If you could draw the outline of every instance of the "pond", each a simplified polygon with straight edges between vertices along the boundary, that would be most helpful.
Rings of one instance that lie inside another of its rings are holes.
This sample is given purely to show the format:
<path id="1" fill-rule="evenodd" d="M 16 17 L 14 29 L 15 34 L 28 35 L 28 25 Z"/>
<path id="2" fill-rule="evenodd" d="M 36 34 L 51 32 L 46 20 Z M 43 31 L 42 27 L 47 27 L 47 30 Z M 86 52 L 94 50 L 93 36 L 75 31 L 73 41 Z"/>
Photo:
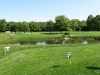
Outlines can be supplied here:
<path id="1" fill-rule="evenodd" d="M 35 41 L 22 41 L 14 43 L 10 43 L 7 45 L 14 45 L 18 46 L 23 45 L 41 45 L 54 44 L 66 44 L 67 42 L 67 41 L 60 39 L 56 39 L 52 40 L 47 40 Z"/>
<path id="2" fill-rule="evenodd" d="M 10 45 L 14 45 L 18 46 L 23 45 L 42 45 L 55 44 L 84 44 L 95 43 L 100 42 L 100 40 L 98 40 L 87 38 L 83 39 L 77 38 L 71 38 L 67 40 L 63 39 L 55 39 L 49 40 L 51 39 L 47 40 L 43 40 L 39 41 L 41 40 L 37 41 L 39 40 L 35 41 L 37 40 L 33 41 L 22 41 L 14 43 L 9 43 Z"/>

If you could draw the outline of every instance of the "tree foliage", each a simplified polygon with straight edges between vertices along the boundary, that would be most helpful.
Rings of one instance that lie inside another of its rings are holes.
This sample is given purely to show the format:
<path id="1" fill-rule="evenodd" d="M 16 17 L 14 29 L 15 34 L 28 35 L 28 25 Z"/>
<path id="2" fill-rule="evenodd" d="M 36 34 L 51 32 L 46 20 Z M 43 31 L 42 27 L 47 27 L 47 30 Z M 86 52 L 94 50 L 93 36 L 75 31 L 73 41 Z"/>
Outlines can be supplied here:
<path id="1" fill-rule="evenodd" d="M 29 32 L 44 31 L 50 31 L 51 34 L 51 31 L 61 31 L 59 32 L 71 30 L 76 31 L 100 31 L 100 15 L 92 16 L 94 15 L 89 15 L 87 18 L 87 20 L 83 20 L 81 21 L 78 19 L 70 19 L 72 20 L 68 19 L 65 15 L 59 15 L 55 17 L 55 21 L 50 20 L 46 22 L 33 22 L 35 21 L 28 22 L 22 21 L 24 22 L 16 22 L 12 21 L 10 22 L 6 22 L 6 20 L 4 19 L 0 19 L 0 32 L 8 31 L 17 32 L 25 32 L 23 33 L 27 32 L 31 31 Z"/>
<path id="2" fill-rule="evenodd" d="M 68 23 L 69 19 L 64 15 L 58 15 L 60 16 L 56 16 L 55 21 L 55 27 L 56 29 L 61 31 L 61 33 L 64 29 L 66 31 L 68 27 Z"/>
<path id="3" fill-rule="evenodd" d="M 23 21 L 20 25 L 21 25 L 21 31 L 25 32 L 24 33 L 28 31 L 30 31 L 29 24 L 27 22 Z"/>
<path id="4" fill-rule="evenodd" d="M 1 20 L 0 18 L 0 32 L 4 32 L 6 29 L 6 20 L 4 19 Z"/>
<path id="5" fill-rule="evenodd" d="M 54 22 L 51 20 L 50 19 L 47 23 L 47 28 L 50 32 L 51 34 L 51 30 L 52 31 L 54 26 Z"/>
<path id="6" fill-rule="evenodd" d="M 93 30 L 93 22 L 94 16 L 93 15 L 89 15 L 86 22 L 87 22 L 87 28 L 89 31 Z"/>
<path id="7" fill-rule="evenodd" d="M 39 31 L 39 28 L 36 22 L 30 21 L 32 22 L 29 22 L 30 31 L 32 32 Z"/>

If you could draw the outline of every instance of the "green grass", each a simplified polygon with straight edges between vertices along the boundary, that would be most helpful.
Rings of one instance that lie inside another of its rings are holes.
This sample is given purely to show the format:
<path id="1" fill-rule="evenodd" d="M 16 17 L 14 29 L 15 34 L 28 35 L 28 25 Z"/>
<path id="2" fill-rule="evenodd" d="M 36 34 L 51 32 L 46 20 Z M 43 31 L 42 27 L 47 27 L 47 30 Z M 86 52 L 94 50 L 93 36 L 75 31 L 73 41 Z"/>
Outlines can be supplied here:
<path id="1" fill-rule="evenodd" d="M 70 32 L 70 35 L 73 36 L 100 36 L 100 32 L 98 31 L 89 31 L 83 32 L 85 31 L 81 31 L 77 32 Z"/>
<path id="2" fill-rule="evenodd" d="M 63 34 L 58 33 L 54 32 L 51 34 L 47 33 L 49 32 L 45 32 L 25 33 L 18 33 L 18 32 L 14 35 L 2 33 L 0 35 L 0 43 L 5 43 L 5 46 L 4 44 L 0 44 L 0 75 L 100 75 L 100 43 L 90 44 L 84 45 L 80 44 L 76 44 L 54 45 L 39 46 L 33 45 L 25 45 L 17 46 L 11 45 L 10 52 L 9 50 L 5 56 L 4 50 L 4 46 L 5 48 L 7 42 L 25 41 L 25 40 L 29 41 L 33 40 L 50 39 L 57 38 L 61 38 Z M 100 36 L 100 32 L 70 32 L 70 35 L 73 36 Z M 72 54 L 72 57 L 69 59 L 66 58 L 66 54 L 69 52 L 73 53 Z"/>
<path id="3" fill-rule="evenodd" d="M 11 48 L 9 52 L 8 51 L 6 56 L 5 57 L 3 49 L 4 47 L 4 45 L 0 46 L 0 53 L 1 53 L 0 57 L 3 57 L 1 58 L 0 59 L 0 75 L 100 75 L 100 44 L 93 44 L 83 45 L 73 44 L 71 45 L 56 45 L 38 46 L 27 45 L 19 46 L 11 46 Z M 72 54 L 72 57 L 69 59 L 66 58 L 66 54 L 69 52 L 73 53 Z"/>

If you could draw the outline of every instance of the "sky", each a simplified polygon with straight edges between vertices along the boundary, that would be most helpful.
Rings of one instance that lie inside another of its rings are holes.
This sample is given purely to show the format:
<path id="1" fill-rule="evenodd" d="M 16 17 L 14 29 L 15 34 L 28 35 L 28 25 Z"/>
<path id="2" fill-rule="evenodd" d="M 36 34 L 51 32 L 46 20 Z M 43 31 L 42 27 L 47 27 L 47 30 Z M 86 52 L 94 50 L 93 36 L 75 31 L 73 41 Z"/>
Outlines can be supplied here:
<path id="1" fill-rule="evenodd" d="M 100 15 L 100 0 L 0 0 L 0 19 L 5 19 L 7 21 L 14 21 L 18 22 L 25 21 L 29 22 L 31 21 L 44 22 L 50 20 L 55 20 L 55 17 L 60 15 L 64 15 L 71 20 L 72 19 L 86 20 L 89 15 L 94 15 L 92 16 Z"/>

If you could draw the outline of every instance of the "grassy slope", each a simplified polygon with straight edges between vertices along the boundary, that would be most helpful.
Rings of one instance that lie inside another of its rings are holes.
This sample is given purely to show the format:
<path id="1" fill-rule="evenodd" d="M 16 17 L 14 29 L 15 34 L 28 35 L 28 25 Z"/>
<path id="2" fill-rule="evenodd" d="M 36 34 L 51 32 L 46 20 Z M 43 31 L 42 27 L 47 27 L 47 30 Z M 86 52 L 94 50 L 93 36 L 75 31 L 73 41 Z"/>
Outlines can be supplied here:
<path id="1" fill-rule="evenodd" d="M 22 46 L 11 46 L 11 48 L 9 52 L 8 51 L 7 56 L 2 57 L 0 60 L 0 75 L 100 75 L 100 44 L 96 44 L 80 45 L 76 45 L 72 44 L 74 45 L 58 45 L 40 46 Z M 69 59 L 66 58 L 66 54 L 69 52 L 72 52 L 72 57 Z M 4 54 L 3 51 L 3 47 L 5 46 L 0 46 L 0 49 L 2 53 L 2 55 Z"/>

